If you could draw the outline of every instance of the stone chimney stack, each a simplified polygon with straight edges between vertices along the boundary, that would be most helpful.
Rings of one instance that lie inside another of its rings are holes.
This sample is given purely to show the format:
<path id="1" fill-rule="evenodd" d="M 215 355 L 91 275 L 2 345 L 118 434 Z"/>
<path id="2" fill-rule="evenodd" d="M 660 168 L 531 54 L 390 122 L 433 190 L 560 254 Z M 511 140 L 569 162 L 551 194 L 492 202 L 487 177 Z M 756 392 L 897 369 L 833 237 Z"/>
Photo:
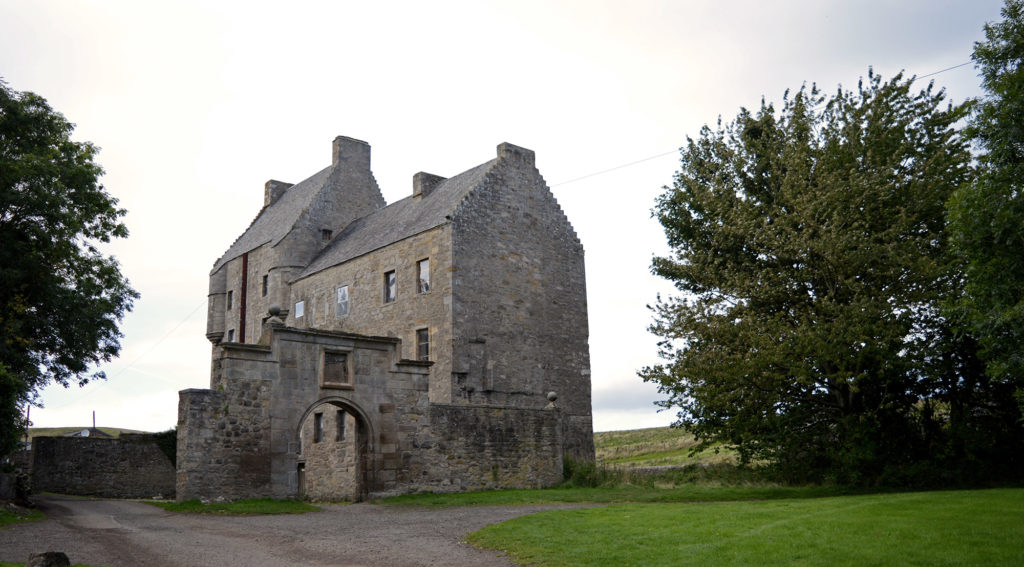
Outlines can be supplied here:
<path id="1" fill-rule="evenodd" d="M 436 186 L 445 181 L 447 178 L 423 172 L 417 172 L 413 178 L 413 197 L 422 197 L 428 195 Z"/>
<path id="2" fill-rule="evenodd" d="M 279 181 L 271 179 L 265 183 L 265 201 L 264 206 L 268 206 L 277 200 L 289 188 L 294 184 Z"/>
<path id="3" fill-rule="evenodd" d="M 497 156 L 499 159 L 512 160 L 524 162 L 531 167 L 535 167 L 535 152 L 531 150 L 507 143 L 502 143 L 497 146 Z"/>
<path id="4" fill-rule="evenodd" d="M 370 171 L 370 146 L 367 142 L 343 136 L 338 136 L 333 140 L 332 153 L 332 165 L 335 169 L 343 165 L 350 169 Z"/>

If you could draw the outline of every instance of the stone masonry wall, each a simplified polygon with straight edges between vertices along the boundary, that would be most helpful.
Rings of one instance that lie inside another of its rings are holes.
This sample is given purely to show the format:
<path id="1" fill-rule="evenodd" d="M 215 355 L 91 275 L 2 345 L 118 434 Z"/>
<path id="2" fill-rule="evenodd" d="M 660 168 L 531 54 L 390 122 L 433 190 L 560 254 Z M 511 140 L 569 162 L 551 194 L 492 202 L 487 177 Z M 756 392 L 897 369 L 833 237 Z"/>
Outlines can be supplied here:
<path id="1" fill-rule="evenodd" d="M 33 440 L 33 490 L 70 494 L 111 498 L 170 498 L 175 496 L 175 477 L 174 466 L 149 435 L 124 435 L 117 439 L 62 437 L 38 437 Z"/>
<path id="2" fill-rule="evenodd" d="M 393 483 L 380 484 L 372 496 L 422 492 L 452 492 L 493 489 L 538 488 L 554 486 L 562 480 L 561 415 L 557 410 L 430 403 L 424 413 L 396 411 L 393 415 L 397 435 L 389 449 L 398 465 L 386 471 L 396 475 Z"/>
<path id="3" fill-rule="evenodd" d="M 224 379 L 225 391 L 192 389 L 179 392 L 177 487 L 178 500 L 221 497 L 231 499 L 273 496 L 270 474 L 269 421 L 269 402 L 266 395 L 270 388 L 269 381 Z"/>
<path id="4" fill-rule="evenodd" d="M 416 359 L 416 329 L 429 329 L 431 370 L 431 401 L 448 401 L 445 397 L 435 398 L 435 391 L 443 391 L 435 384 L 451 374 L 451 269 L 450 226 L 443 225 L 317 273 L 293 283 L 287 324 L 299 328 L 312 328 L 398 338 L 402 341 L 401 359 Z M 417 293 L 417 261 L 429 258 L 431 285 L 429 292 Z M 396 275 L 396 300 L 383 304 L 383 273 L 394 270 Z M 348 316 L 339 316 L 336 301 L 337 288 L 344 285 L 349 286 L 350 307 Z M 294 303 L 305 301 L 305 315 L 301 318 L 294 317 Z"/>
<path id="5" fill-rule="evenodd" d="M 581 460 L 593 460 L 587 304 L 583 251 L 581 243 L 534 165 L 532 151 L 505 144 L 499 146 L 499 161 L 482 183 L 460 206 L 453 222 L 453 370 L 452 401 L 537 408 L 547 405 L 546 392 L 555 391 L 567 422 L 563 439 L 567 456 Z"/>
<path id="6" fill-rule="evenodd" d="M 185 390 L 180 393 L 178 441 L 178 498 L 244 498 L 262 496 L 280 498 L 300 496 L 299 478 L 305 478 L 305 495 L 317 500 L 360 499 L 364 496 L 415 492 L 551 486 L 561 479 L 564 418 L 560 410 L 430 403 L 428 399 L 430 363 L 396 360 L 399 341 L 328 332 L 276 327 L 265 329 L 268 345 L 221 345 L 216 351 L 211 390 Z M 320 361 L 325 352 L 348 352 L 352 380 L 349 385 L 326 385 L 322 380 Z M 322 413 L 323 436 L 320 443 L 312 443 L 315 414 Z M 338 409 L 346 413 L 345 439 L 336 439 Z"/>
<path id="7" fill-rule="evenodd" d="M 270 470 L 271 438 L 271 392 L 276 374 L 276 364 L 269 347 L 254 345 L 235 345 L 231 347 L 216 347 L 211 378 L 212 390 L 192 389 L 179 392 L 178 432 L 177 495 L 179 500 L 222 496 L 231 499 L 274 495 Z"/>
<path id="8" fill-rule="evenodd" d="M 362 476 L 359 449 L 366 450 L 366 446 L 360 447 L 358 442 L 360 435 L 365 433 L 365 428 L 359 429 L 356 417 L 341 407 L 325 402 L 315 407 L 303 423 L 301 430 L 301 454 L 304 466 L 304 496 L 316 501 L 358 500 L 360 496 Z M 314 429 L 317 415 L 321 416 L 322 430 L 320 440 L 316 438 Z M 344 421 L 344 427 L 339 426 L 340 421 Z"/>
<path id="9" fill-rule="evenodd" d="M 258 342 L 262 325 L 270 306 L 276 304 L 287 312 L 290 308 L 290 281 L 327 243 L 321 236 L 321 231 L 326 229 L 336 234 L 350 222 L 384 206 L 385 202 L 370 169 L 370 146 L 365 142 L 339 136 L 332 145 L 332 168 L 325 185 L 297 220 L 295 226 L 278 242 L 268 242 L 248 251 L 246 287 L 246 317 L 243 342 L 251 344 Z M 234 341 L 241 342 L 243 331 L 240 321 L 242 256 L 228 261 L 211 275 L 208 308 L 208 336 L 227 339 L 228 331 L 234 330 Z M 227 309 L 227 291 L 233 292 L 233 308 Z M 263 276 L 268 276 L 267 294 L 263 295 Z"/>

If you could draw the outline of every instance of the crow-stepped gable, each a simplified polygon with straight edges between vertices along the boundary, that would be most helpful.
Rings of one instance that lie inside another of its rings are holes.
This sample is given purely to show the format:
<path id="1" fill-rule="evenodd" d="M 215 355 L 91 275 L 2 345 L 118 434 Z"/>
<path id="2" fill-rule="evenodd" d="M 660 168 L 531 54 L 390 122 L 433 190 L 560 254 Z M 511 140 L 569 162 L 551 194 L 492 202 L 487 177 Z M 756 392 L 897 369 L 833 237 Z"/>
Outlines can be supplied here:
<path id="1" fill-rule="evenodd" d="M 210 390 L 182 390 L 179 403 L 177 498 L 307 497 L 318 500 L 361 499 L 372 494 L 551 486 L 560 480 L 563 459 L 593 460 L 589 351 L 583 249 L 573 229 L 536 168 L 532 151 L 506 143 L 498 146 L 496 158 L 450 178 L 417 172 L 411 195 L 387 206 L 370 169 L 370 145 L 350 137 L 335 138 L 331 166 L 296 184 L 270 180 L 264 187 L 264 205 L 250 226 L 215 263 L 210 278 L 207 336 L 214 346 Z"/>

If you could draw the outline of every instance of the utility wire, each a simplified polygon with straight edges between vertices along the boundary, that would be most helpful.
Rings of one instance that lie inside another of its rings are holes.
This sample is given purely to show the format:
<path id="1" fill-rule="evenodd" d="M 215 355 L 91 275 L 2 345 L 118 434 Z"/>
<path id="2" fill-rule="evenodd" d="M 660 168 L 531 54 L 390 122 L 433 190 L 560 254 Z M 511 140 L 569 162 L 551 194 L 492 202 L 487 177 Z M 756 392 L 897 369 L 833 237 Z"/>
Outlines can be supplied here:
<path id="1" fill-rule="evenodd" d="M 678 148 L 669 151 L 619 165 L 611 168 L 605 169 L 551 185 L 552 188 L 569 184 L 629 167 L 678 152 Z M 119 376 L 124 372 L 131 368 L 140 360 L 151 352 L 195 314 L 207 301 L 203 300 L 200 304 L 174 327 L 166 333 L 146 351 L 135 358 L 132 362 L 118 370 L 111 378 Z M 971 60 L 927 74 L 916 77 L 914 80 L 921 79 L 933 76 L 971 64 Z M 100 389 L 96 389 L 75 399 L 76 402 L 82 398 Z M 63 407 L 70 404 L 55 407 Z M 109 380 L 104 384 L 109 384 Z"/>
<path id="2" fill-rule="evenodd" d="M 668 155 L 677 153 L 679 149 L 673 149 L 673 150 L 638 160 L 586 175 L 551 185 L 551 187 L 555 187 L 572 183 L 578 181 L 635 165 L 658 158 Z"/>
<path id="3" fill-rule="evenodd" d="M 968 61 L 963 63 L 950 67 L 931 73 L 915 77 L 915 80 L 924 78 L 932 76 L 961 67 L 968 65 L 972 63 L 972 61 Z"/>
<path id="4" fill-rule="evenodd" d="M 193 316 L 203 305 L 207 304 L 207 300 L 204 299 L 184 318 L 180 321 L 147 350 L 136 357 L 132 362 L 118 370 L 119 371 L 110 378 L 115 377 L 120 375 L 127 370 L 132 367 L 140 360 L 151 352 Z"/>
<path id="5" fill-rule="evenodd" d="M 204 299 L 186 316 L 149 348 L 134 359 L 127 365 L 119 369 L 117 372 L 100 383 L 94 388 L 74 398 L 73 400 L 63 404 L 54 406 L 48 405 L 43 409 L 59 409 L 81 401 L 83 399 L 101 390 L 111 383 L 111 379 L 119 376 L 131 368 L 144 357 L 148 355 L 192 317 L 208 301 Z M 173 384 L 173 383 L 161 377 L 136 370 L 144 375 L 156 378 L 168 384 Z"/>
<path id="6" fill-rule="evenodd" d="M 670 151 L 655 155 L 607 169 L 588 174 L 551 185 L 552 188 L 572 183 L 589 178 L 632 166 L 678 152 L 678 148 Z M 914 80 L 930 77 L 968 65 L 973 61 L 968 61 L 962 63 L 920 76 L 915 77 Z"/>

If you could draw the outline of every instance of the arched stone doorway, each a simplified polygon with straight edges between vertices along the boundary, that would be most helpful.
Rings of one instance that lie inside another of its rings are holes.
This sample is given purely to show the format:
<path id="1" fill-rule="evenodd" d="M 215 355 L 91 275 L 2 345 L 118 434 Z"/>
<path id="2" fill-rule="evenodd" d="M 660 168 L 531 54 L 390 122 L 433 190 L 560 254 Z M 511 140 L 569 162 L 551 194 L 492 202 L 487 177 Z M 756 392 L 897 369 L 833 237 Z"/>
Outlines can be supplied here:
<path id="1" fill-rule="evenodd" d="M 373 450 L 371 443 L 371 428 L 362 410 L 347 400 L 339 398 L 328 398 L 317 401 L 307 409 L 300 422 L 297 433 L 300 450 L 297 461 L 298 485 L 299 497 L 317 501 L 360 501 L 365 497 L 370 487 L 368 481 L 372 476 L 370 456 Z"/>

